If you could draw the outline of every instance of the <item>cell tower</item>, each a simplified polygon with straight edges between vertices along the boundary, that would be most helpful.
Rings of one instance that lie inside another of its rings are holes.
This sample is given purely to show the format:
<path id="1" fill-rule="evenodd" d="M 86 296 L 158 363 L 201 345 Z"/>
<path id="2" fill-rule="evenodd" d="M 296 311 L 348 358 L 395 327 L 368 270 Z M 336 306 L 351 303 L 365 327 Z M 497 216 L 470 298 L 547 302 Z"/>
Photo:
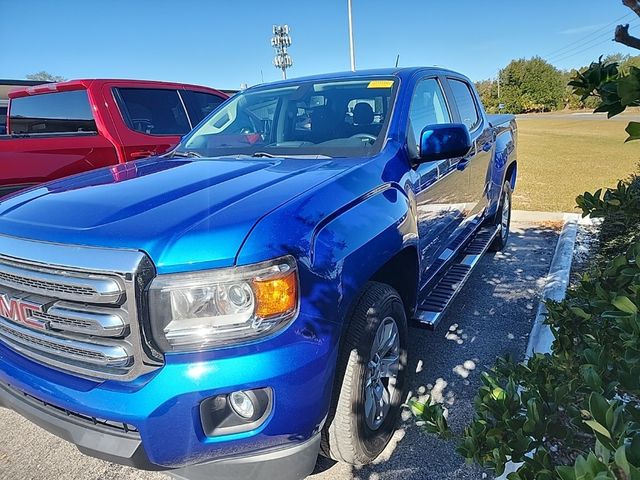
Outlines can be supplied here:
<path id="1" fill-rule="evenodd" d="M 273 36 L 271 40 L 271 44 L 276 49 L 276 54 L 273 62 L 275 67 L 282 70 L 283 79 L 287 78 L 286 73 L 286 69 L 292 67 L 293 63 L 291 58 L 286 49 L 291 46 L 292 41 L 289 32 L 289 25 L 273 25 Z"/>

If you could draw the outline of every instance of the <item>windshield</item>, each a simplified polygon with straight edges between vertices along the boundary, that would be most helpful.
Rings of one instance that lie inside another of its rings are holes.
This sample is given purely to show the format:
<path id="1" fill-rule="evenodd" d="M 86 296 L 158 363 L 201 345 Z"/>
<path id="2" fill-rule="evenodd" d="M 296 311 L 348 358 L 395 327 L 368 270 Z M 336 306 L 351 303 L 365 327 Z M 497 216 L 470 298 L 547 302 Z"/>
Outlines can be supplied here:
<path id="1" fill-rule="evenodd" d="M 251 90 L 237 94 L 215 111 L 173 151 L 175 155 L 216 156 L 242 154 L 260 156 L 308 156 L 353 157 L 367 156 L 377 153 L 383 145 L 395 91 L 395 79 L 378 76 L 374 78 L 337 80 L 320 82 L 306 82 L 296 85 Z"/>

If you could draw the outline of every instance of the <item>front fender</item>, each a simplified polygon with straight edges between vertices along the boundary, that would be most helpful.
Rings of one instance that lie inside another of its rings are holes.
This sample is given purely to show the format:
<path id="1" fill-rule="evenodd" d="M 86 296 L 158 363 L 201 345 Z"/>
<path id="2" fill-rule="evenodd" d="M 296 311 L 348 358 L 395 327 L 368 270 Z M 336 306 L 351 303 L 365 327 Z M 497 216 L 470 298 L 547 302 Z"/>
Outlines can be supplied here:
<path id="1" fill-rule="evenodd" d="M 334 305 L 338 306 L 338 319 L 344 319 L 355 295 L 361 290 L 369 279 L 386 263 L 405 248 L 417 248 L 418 237 L 415 210 L 411 207 L 412 201 L 405 191 L 398 184 L 385 184 L 355 201 L 344 209 L 327 218 L 317 226 L 312 236 L 311 249 L 311 269 L 326 278 L 335 277 L 336 296 Z"/>

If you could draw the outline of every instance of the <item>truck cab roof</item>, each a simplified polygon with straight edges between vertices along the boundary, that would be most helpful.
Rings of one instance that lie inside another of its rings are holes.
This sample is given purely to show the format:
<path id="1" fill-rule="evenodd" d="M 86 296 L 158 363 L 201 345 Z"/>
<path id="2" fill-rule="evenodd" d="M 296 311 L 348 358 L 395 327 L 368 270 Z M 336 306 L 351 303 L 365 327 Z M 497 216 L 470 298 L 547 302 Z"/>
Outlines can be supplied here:
<path id="1" fill-rule="evenodd" d="M 334 80 L 365 77 L 380 76 L 392 76 L 400 78 L 409 78 L 416 74 L 421 73 L 425 75 L 443 75 L 454 76 L 462 78 L 466 77 L 452 70 L 433 66 L 435 67 L 409 67 L 387 68 L 370 69 L 353 71 L 346 71 L 297 77 L 269 83 L 268 86 L 283 85 L 292 85 L 309 81 Z M 251 87 L 250 89 L 262 87 L 267 84 L 261 84 Z"/>
<path id="2" fill-rule="evenodd" d="M 139 88 L 162 88 L 185 89 L 222 92 L 213 88 L 196 85 L 177 82 L 171 82 L 147 80 L 119 79 L 75 79 L 62 82 L 49 83 L 12 89 L 8 94 L 9 99 L 54 92 L 87 89 L 90 87 L 98 89 L 103 85 L 108 84 L 117 84 L 122 87 Z"/>

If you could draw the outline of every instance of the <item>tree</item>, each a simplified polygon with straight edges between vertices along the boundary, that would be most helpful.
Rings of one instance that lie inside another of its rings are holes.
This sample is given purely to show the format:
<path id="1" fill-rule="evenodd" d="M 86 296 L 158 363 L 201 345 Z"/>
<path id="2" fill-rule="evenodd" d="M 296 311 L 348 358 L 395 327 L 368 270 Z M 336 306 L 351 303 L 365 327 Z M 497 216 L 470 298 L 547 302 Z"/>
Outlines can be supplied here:
<path id="1" fill-rule="evenodd" d="M 53 75 L 45 71 L 41 71 L 25 75 L 28 80 L 40 81 L 51 82 L 61 82 L 67 79 L 61 76 Z"/>
<path id="2" fill-rule="evenodd" d="M 492 79 L 488 79 L 477 82 L 475 85 L 486 111 L 489 113 L 497 113 L 499 110 L 498 87 L 497 82 Z"/>
<path id="3" fill-rule="evenodd" d="M 628 107 L 640 107 L 640 58 L 620 55 L 601 57 L 587 68 L 577 73 L 569 85 L 573 87 L 574 93 L 580 96 L 582 100 L 593 98 L 597 100 L 596 112 L 606 112 L 609 118 L 621 113 Z M 633 36 L 629 33 L 629 24 L 616 26 L 614 40 L 630 47 L 640 50 L 640 38 Z M 625 130 L 629 135 L 626 141 L 640 140 L 640 122 L 630 122 Z M 628 7 L 640 17 L 640 0 L 622 0 L 623 4 Z"/>
<path id="4" fill-rule="evenodd" d="M 527 59 L 514 60 L 500 72 L 501 92 L 500 103 L 504 103 L 506 110 L 512 113 L 537 112 L 556 110 L 564 105 L 565 90 L 562 73 L 552 65 L 539 57 Z"/>

